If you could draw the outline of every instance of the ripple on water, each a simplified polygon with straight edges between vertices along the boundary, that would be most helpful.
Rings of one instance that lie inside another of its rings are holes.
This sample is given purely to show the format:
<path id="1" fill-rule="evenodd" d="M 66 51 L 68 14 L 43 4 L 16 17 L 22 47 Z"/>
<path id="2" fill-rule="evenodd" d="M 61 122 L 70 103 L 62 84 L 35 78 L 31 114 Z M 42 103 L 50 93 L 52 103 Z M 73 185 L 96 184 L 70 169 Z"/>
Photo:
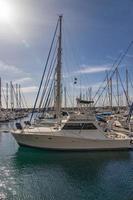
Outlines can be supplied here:
<path id="1" fill-rule="evenodd" d="M 17 199 L 28 200 L 26 199 L 35 200 L 41 199 L 50 200 L 90 200 L 113 200 L 129 200 L 132 192 L 133 184 L 133 172 L 132 174 L 133 166 L 133 152 L 99 152 L 79 153 L 51 152 L 35 150 L 27 148 L 20 148 L 18 151 L 16 148 L 16 144 L 14 140 L 10 134 L 5 135 L 1 135 L 0 142 L 0 154 L 2 154 L 2 157 L 0 157 L 0 199 L 19 200 Z"/>
<path id="2" fill-rule="evenodd" d="M 5 166 L 1 166 L 0 171 L 0 199 L 8 199 L 9 196 L 12 197 L 16 195 L 17 193 L 14 187 L 15 183 L 15 179 L 13 173 L 14 172 L 13 168 L 9 165 L 8 161 L 10 160 L 8 159 L 9 160 L 5 160 L 8 162 L 3 162 L 4 165 L 5 163 Z"/>

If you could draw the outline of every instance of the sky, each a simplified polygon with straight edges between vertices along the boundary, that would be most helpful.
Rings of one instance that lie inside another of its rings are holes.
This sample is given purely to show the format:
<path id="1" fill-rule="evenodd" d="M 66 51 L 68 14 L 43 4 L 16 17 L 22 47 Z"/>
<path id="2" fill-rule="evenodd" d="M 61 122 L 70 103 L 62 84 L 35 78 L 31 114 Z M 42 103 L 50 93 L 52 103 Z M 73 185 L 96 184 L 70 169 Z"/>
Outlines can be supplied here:
<path id="1" fill-rule="evenodd" d="M 3 88 L 5 87 L 5 83 L 11 81 L 21 84 L 22 89 L 29 106 L 33 105 L 47 57 L 49 49 L 59 14 L 63 14 L 63 36 L 62 59 L 63 88 L 65 85 L 71 96 L 77 96 L 81 90 L 85 94 L 86 90 L 92 86 L 93 96 L 103 81 L 105 76 L 105 71 L 108 71 L 117 57 L 126 50 L 129 44 L 133 39 L 133 28 L 132 24 L 133 14 L 133 0 L 81 0 L 4 0 L 0 0 L 0 27 L 0 73 Z M 125 67 L 127 67 L 132 80 L 133 66 L 133 46 L 132 46 L 122 62 L 119 69 L 124 84 L 125 82 Z M 74 77 L 77 77 L 77 85 L 73 84 Z M 132 89 L 130 87 L 130 93 L 132 93 Z M 116 85 L 114 79 L 114 87 Z"/>

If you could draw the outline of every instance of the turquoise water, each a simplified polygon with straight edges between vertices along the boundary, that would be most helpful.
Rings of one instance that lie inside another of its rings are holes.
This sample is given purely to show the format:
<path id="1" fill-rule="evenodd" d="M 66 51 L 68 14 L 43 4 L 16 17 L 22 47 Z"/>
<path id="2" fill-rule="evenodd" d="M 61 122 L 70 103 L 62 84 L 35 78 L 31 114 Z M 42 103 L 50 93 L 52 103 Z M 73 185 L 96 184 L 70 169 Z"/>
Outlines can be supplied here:
<path id="1" fill-rule="evenodd" d="M 0 133 L 0 199 L 19 200 L 82 200 L 133 200 L 133 151 L 129 151 L 87 152 L 52 152 L 27 148 L 19 148 L 10 133 Z"/>

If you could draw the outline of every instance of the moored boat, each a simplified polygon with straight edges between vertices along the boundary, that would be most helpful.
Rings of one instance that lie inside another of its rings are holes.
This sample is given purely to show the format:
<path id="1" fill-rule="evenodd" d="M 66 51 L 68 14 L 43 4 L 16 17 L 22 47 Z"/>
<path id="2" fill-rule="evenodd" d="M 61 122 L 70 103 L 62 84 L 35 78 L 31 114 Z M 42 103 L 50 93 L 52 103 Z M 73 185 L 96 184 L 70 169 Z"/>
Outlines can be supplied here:
<path id="1" fill-rule="evenodd" d="M 119 149 L 129 149 L 133 147 L 133 138 L 129 135 L 123 132 L 123 133 L 116 131 L 111 130 L 107 125 L 108 124 L 103 122 L 103 126 L 97 122 L 92 113 L 89 117 L 78 115 L 74 118 L 70 117 L 70 120 L 68 116 L 64 122 L 61 114 L 61 59 L 62 45 L 61 47 L 62 29 L 62 16 L 59 16 L 59 32 L 58 43 L 59 41 L 58 47 L 56 73 L 56 85 L 55 108 L 56 110 L 55 119 L 50 120 L 49 122 L 43 119 L 39 121 L 32 126 L 28 122 L 24 128 L 19 124 L 17 124 L 17 129 L 12 130 L 12 134 L 16 140 L 18 144 L 31 147 L 41 148 L 55 150 L 86 150 Z M 39 86 L 39 91 L 41 88 Z M 36 100 L 35 103 L 36 106 Z M 42 85 L 42 80 L 41 83 Z"/>

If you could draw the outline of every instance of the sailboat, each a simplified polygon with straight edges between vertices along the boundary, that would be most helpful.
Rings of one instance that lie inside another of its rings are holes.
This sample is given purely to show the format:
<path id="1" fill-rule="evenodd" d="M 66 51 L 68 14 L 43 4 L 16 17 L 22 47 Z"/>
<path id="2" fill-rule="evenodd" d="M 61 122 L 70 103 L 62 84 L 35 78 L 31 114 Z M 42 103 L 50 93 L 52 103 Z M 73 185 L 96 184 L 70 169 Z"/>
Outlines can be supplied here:
<path id="1" fill-rule="evenodd" d="M 107 123 L 102 122 L 101 124 L 96 120 L 94 116 L 90 116 L 86 113 L 85 115 L 80 114 L 67 118 L 65 122 L 62 121 L 61 110 L 61 73 L 62 61 L 61 63 L 62 55 L 62 16 L 59 16 L 59 30 L 58 45 L 57 62 L 56 71 L 57 77 L 56 75 L 57 80 L 56 87 L 56 102 L 55 100 L 56 115 L 55 119 L 56 123 L 51 123 L 50 127 L 43 119 L 42 123 L 36 123 L 31 126 L 29 122 L 24 128 L 19 124 L 17 124 L 17 128 L 11 131 L 12 135 L 20 146 L 25 146 L 39 148 L 54 150 L 98 150 L 107 149 L 105 150 L 112 149 L 129 149 L 133 147 L 133 138 L 128 134 L 117 132 L 111 130 L 107 127 Z"/>

